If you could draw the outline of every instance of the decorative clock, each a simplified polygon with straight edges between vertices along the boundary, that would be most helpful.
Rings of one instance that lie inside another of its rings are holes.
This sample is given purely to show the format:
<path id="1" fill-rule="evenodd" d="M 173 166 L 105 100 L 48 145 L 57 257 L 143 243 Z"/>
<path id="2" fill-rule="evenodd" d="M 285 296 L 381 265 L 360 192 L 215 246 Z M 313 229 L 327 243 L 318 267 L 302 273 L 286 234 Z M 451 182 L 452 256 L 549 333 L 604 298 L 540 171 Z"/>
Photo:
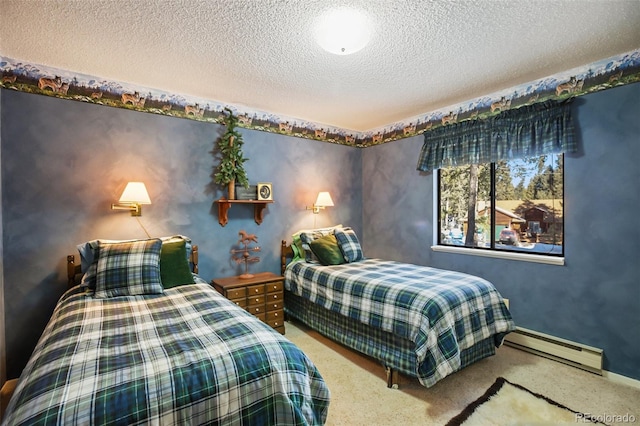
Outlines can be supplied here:
<path id="1" fill-rule="evenodd" d="M 273 200 L 272 185 L 271 183 L 258 183 L 257 186 L 257 199 L 261 201 L 272 200 Z"/>

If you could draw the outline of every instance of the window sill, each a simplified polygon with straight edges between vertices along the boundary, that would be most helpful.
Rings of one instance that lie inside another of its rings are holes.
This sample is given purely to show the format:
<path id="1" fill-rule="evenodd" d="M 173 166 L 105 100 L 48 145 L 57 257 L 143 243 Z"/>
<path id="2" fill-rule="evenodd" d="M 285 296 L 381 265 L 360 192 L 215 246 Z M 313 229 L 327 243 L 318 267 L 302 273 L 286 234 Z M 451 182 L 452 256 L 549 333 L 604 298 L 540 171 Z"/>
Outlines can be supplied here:
<path id="1" fill-rule="evenodd" d="M 562 266 L 564 265 L 564 257 L 544 256 L 524 253 L 520 253 L 501 251 L 495 251 L 475 249 L 460 247 L 443 246 L 439 245 L 434 245 L 430 248 L 436 252 L 443 252 L 457 254 L 469 255 L 486 257 L 504 259 L 539 263 Z"/>

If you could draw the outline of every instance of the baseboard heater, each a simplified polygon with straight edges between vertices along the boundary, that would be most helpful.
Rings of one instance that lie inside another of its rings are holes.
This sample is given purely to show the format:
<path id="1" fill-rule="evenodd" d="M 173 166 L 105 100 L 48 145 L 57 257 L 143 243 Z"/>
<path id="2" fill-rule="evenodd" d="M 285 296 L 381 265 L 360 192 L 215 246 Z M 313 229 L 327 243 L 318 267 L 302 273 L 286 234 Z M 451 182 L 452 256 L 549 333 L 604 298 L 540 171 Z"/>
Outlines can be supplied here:
<path id="1" fill-rule="evenodd" d="M 517 327 L 516 331 L 509 333 L 505 338 L 505 344 L 523 350 L 580 368 L 597 374 L 602 375 L 603 350 L 556 337 L 528 329 Z"/>

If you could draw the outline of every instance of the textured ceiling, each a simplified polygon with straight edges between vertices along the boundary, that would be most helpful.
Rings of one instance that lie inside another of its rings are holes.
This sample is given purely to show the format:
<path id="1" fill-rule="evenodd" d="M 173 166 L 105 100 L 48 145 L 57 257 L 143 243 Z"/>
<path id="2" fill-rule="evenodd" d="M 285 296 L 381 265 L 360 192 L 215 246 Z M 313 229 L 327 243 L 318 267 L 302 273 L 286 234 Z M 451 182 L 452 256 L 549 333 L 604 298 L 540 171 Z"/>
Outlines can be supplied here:
<path id="1" fill-rule="evenodd" d="M 211 100 L 358 131 L 368 130 L 640 48 L 640 0 L 504 0 L 449 1 L 441 0 L 103 0 L 0 0 L 0 55 L 6 57 Z M 323 51 L 312 38 L 313 21 L 330 7 L 344 4 L 364 11 L 374 23 L 371 42 L 354 55 L 340 56 Z"/>

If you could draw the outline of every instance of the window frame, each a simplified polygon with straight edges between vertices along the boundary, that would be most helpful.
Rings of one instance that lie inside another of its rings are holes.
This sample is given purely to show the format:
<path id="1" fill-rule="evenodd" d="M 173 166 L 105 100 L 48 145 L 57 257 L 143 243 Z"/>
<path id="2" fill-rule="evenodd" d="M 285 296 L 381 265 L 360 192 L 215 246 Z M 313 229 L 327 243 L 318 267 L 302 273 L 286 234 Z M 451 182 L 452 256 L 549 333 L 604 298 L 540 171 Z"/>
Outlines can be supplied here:
<path id="1" fill-rule="evenodd" d="M 495 249 L 495 233 L 493 229 L 495 225 L 495 209 L 492 208 L 491 217 L 492 231 L 490 232 L 491 236 L 491 247 L 472 247 L 449 245 L 444 245 L 439 242 L 441 229 L 440 204 L 440 168 L 433 172 L 433 216 L 435 219 L 433 222 L 433 244 L 431 247 L 432 251 L 437 252 L 450 253 L 485 257 L 538 263 L 561 266 L 565 265 L 565 256 L 564 235 L 565 231 L 564 220 L 565 216 L 563 211 L 563 255 L 552 255 L 525 253 L 514 251 Z M 492 188 L 495 184 L 495 163 L 488 163 L 491 167 Z M 495 206 L 495 201 L 492 197 L 492 206 Z M 564 202 L 564 190 L 563 192 L 563 204 Z"/>

